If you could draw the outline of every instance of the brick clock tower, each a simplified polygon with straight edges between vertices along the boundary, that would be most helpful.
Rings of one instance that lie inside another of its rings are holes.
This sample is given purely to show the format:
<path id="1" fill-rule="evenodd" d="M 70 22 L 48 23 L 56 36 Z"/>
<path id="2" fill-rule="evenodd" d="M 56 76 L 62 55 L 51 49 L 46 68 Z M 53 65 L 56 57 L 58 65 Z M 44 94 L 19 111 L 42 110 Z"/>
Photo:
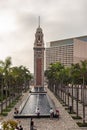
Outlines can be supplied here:
<path id="1" fill-rule="evenodd" d="M 43 34 L 42 30 L 40 26 L 40 17 L 39 20 L 39 24 L 37 29 L 36 30 L 35 36 L 34 49 L 34 87 L 44 87 L 44 52 L 45 48 L 44 47 Z"/>

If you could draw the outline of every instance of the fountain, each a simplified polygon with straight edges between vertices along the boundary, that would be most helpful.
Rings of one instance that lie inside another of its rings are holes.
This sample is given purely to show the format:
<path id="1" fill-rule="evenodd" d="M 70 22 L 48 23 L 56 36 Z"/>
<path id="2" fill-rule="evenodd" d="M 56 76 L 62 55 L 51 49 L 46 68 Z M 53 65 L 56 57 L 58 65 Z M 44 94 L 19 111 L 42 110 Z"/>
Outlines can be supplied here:
<path id="1" fill-rule="evenodd" d="M 37 117 L 36 110 L 38 107 L 40 111 L 40 117 L 50 117 L 50 110 L 51 106 L 55 111 L 55 106 L 51 99 L 50 98 L 45 91 L 43 92 L 42 90 L 44 89 L 40 88 L 39 87 L 39 92 L 38 90 L 37 92 L 38 88 L 33 89 L 35 88 L 33 88 L 31 92 L 27 98 L 25 102 L 23 102 L 23 106 L 22 104 L 19 110 L 19 114 L 13 116 L 16 118 L 24 118 L 33 117 Z"/>

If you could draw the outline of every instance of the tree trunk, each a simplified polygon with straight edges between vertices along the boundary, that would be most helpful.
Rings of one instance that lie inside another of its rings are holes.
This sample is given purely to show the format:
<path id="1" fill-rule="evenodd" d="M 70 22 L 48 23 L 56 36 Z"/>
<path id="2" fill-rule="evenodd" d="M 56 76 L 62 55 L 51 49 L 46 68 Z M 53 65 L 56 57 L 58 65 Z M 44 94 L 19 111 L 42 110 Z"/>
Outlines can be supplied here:
<path id="1" fill-rule="evenodd" d="M 83 123 L 85 123 L 85 102 L 84 99 L 85 101 L 84 94 L 84 87 L 85 89 L 84 82 L 84 75 L 83 78 Z"/>
<path id="2" fill-rule="evenodd" d="M 6 108 L 7 108 L 8 96 L 7 97 L 8 93 L 7 95 L 8 88 L 6 84 Z"/>
<path id="3" fill-rule="evenodd" d="M 1 114 L 3 110 L 3 84 L 2 82 L 1 91 Z"/>
<path id="4" fill-rule="evenodd" d="M 72 85 L 72 113 L 74 111 L 73 104 L 73 97 L 74 99 L 73 94 L 73 83 Z"/>
<path id="5" fill-rule="evenodd" d="M 66 85 L 65 87 L 65 106 L 66 104 Z"/>
<path id="6" fill-rule="evenodd" d="M 79 98 L 78 91 L 78 86 L 79 88 L 78 84 L 76 87 L 77 93 L 76 105 L 76 110 L 77 116 L 78 118 L 78 96 Z"/>
<path id="7" fill-rule="evenodd" d="M 68 108 L 69 106 L 69 85 L 68 87 Z"/>
<path id="8" fill-rule="evenodd" d="M 81 86 L 81 102 L 83 102 L 82 99 L 83 101 L 82 97 L 83 93 L 82 84 Z"/>

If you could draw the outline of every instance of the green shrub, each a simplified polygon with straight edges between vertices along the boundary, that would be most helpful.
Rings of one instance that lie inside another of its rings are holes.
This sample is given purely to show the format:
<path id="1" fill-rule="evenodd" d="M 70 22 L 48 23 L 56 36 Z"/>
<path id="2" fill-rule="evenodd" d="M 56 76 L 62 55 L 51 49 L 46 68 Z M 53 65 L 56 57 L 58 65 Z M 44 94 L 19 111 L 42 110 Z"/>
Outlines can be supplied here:
<path id="1" fill-rule="evenodd" d="M 70 111 L 67 113 L 72 114 L 76 114 L 76 112 L 72 111 L 71 113 Z"/>
<path id="2" fill-rule="evenodd" d="M 76 124 L 80 127 L 87 127 L 87 123 L 76 122 L 78 123 Z"/>
<path id="3" fill-rule="evenodd" d="M 7 108 L 2 111 L 4 112 L 10 112 L 11 110 L 11 108 L 7 107 Z"/>
<path id="4" fill-rule="evenodd" d="M 1 115 L 6 116 L 8 115 L 8 112 L 2 112 Z"/>
<path id="5" fill-rule="evenodd" d="M 68 106 L 67 108 L 66 106 L 65 110 L 69 110 Z"/>
<path id="6" fill-rule="evenodd" d="M 73 119 L 82 119 L 82 117 L 78 116 L 72 116 Z"/>
<path id="7" fill-rule="evenodd" d="M 10 104 L 9 107 L 10 109 L 14 107 L 14 105 Z"/>

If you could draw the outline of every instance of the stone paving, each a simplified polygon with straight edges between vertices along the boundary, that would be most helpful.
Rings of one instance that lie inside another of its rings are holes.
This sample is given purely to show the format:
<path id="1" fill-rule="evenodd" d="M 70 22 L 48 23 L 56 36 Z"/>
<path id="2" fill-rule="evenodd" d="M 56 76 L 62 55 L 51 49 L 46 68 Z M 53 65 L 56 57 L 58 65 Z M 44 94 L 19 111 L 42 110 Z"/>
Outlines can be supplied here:
<path id="1" fill-rule="evenodd" d="M 57 108 L 59 109 L 60 113 L 60 118 L 59 120 L 57 119 L 41 118 L 37 119 L 39 118 L 32 119 L 34 120 L 35 128 L 37 130 L 81 130 L 77 125 L 75 122 L 63 107 L 53 94 L 54 93 L 50 92 L 47 88 L 47 92 L 50 97 L 53 101 Z M 16 119 L 16 120 L 20 121 L 20 125 L 21 123 L 24 129 L 25 130 L 30 130 L 30 119 L 26 118 L 28 119 Z M 7 117 L 2 117 L 2 119 L 0 121 L 11 119 L 13 119 L 14 107 L 11 112 L 10 111 Z M 19 107 L 24 100 L 25 100 L 29 93 L 28 92 L 24 94 L 22 98 L 16 105 L 16 107 Z"/>

